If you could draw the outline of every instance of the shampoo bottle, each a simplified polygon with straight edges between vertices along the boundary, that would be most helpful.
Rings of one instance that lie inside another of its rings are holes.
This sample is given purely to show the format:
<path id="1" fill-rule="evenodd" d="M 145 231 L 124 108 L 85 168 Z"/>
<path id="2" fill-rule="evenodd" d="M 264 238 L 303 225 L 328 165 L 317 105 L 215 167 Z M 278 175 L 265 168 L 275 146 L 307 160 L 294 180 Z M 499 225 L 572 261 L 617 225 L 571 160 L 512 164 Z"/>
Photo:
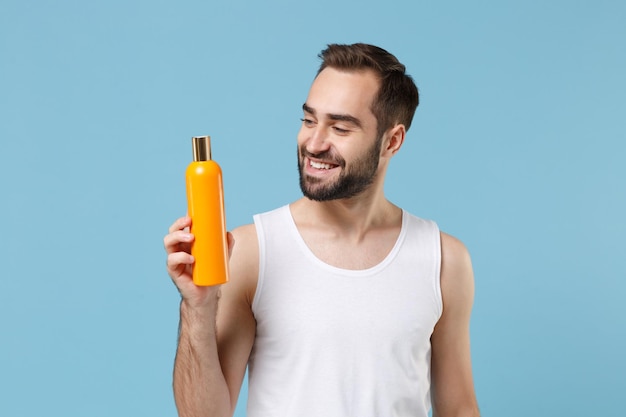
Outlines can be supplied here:
<path id="1" fill-rule="evenodd" d="M 220 166 L 211 159 L 210 136 L 192 137 L 193 159 L 186 171 L 186 186 L 188 209 L 188 213 L 191 218 L 191 226 L 190 231 L 195 237 L 191 249 L 191 253 L 195 260 L 193 267 L 193 282 L 199 286 L 208 286 L 222 284 L 228 281 L 228 250 L 223 193 L 222 174 Z"/>

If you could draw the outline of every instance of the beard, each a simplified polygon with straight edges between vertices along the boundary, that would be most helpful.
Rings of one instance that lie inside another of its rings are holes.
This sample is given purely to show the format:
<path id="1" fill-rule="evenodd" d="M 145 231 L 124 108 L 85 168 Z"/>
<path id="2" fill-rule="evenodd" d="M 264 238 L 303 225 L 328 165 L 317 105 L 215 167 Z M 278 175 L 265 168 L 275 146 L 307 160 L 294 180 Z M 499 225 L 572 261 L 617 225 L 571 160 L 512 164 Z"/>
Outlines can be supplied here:
<path id="1" fill-rule="evenodd" d="M 357 159 L 346 169 L 346 161 L 340 156 L 330 150 L 317 154 L 312 154 L 307 151 L 304 146 L 300 147 L 298 153 L 298 166 L 300 187 L 305 197 L 315 201 L 326 201 L 351 198 L 363 192 L 374 182 L 379 164 L 380 152 L 382 144 L 382 136 L 363 155 Z M 320 178 L 307 176 L 304 170 L 304 163 L 305 157 L 318 158 L 339 166 L 341 171 L 337 179 L 326 183 Z"/>

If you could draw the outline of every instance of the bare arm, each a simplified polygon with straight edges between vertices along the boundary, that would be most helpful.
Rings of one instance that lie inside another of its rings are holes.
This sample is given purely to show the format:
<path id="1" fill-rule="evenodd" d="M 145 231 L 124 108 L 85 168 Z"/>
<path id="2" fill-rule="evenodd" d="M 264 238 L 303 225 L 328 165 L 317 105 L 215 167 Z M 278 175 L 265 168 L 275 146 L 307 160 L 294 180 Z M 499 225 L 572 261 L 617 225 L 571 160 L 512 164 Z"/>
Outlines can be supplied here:
<path id="1" fill-rule="evenodd" d="M 253 226 L 247 226 L 233 232 L 238 243 L 234 246 L 234 239 L 229 235 L 229 242 L 232 253 L 230 261 L 230 282 L 220 287 L 196 287 L 191 280 L 191 266 L 194 260 L 189 253 L 189 244 L 193 238 L 185 229 L 189 226 L 189 217 L 178 219 L 173 225 L 164 240 L 165 247 L 168 254 L 168 272 L 181 294 L 179 339 L 174 369 L 174 393 L 179 415 L 183 417 L 216 416 L 233 416 L 234 410 L 254 338 L 255 323 L 250 307 L 256 282 L 258 250 Z"/>
<path id="2" fill-rule="evenodd" d="M 474 282 L 470 257 L 464 245 L 452 236 L 441 233 L 442 253 L 441 284 L 443 303 L 443 313 L 432 335 L 432 383 L 433 417 L 478 417 L 479 413 L 474 390 L 471 365 L 469 324 L 474 295 Z"/>

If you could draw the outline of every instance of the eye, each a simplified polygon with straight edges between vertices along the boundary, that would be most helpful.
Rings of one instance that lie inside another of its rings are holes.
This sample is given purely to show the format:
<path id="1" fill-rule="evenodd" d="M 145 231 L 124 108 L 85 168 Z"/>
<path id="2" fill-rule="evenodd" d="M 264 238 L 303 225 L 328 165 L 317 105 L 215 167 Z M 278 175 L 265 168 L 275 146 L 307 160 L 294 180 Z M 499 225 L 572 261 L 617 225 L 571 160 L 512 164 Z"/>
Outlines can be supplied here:
<path id="1" fill-rule="evenodd" d="M 304 126 L 308 127 L 312 127 L 315 123 L 313 120 L 305 118 L 303 118 L 299 120 L 301 120 Z"/>
<path id="2" fill-rule="evenodd" d="M 341 134 L 347 134 L 351 131 L 350 130 L 335 126 L 333 126 L 333 129 L 336 133 Z"/>

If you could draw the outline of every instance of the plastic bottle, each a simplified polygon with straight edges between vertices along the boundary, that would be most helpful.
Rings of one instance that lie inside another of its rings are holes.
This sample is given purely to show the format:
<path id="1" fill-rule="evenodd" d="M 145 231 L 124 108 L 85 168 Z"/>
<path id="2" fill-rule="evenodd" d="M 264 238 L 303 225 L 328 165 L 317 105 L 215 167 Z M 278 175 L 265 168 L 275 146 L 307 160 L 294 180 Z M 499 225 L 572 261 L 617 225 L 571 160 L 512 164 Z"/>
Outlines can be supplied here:
<path id="1" fill-rule="evenodd" d="M 195 260 L 193 267 L 193 282 L 199 286 L 208 286 L 222 284 L 228 282 L 228 249 L 224 205 L 222 177 L 221 167 L 211 159 L 210 136 L 192 137 L 193 160 L 186 169 L 186 184 L 188 212 L 192 222 L 190 231 L 195 237 L 191 249 L 191 253 Z"/>

